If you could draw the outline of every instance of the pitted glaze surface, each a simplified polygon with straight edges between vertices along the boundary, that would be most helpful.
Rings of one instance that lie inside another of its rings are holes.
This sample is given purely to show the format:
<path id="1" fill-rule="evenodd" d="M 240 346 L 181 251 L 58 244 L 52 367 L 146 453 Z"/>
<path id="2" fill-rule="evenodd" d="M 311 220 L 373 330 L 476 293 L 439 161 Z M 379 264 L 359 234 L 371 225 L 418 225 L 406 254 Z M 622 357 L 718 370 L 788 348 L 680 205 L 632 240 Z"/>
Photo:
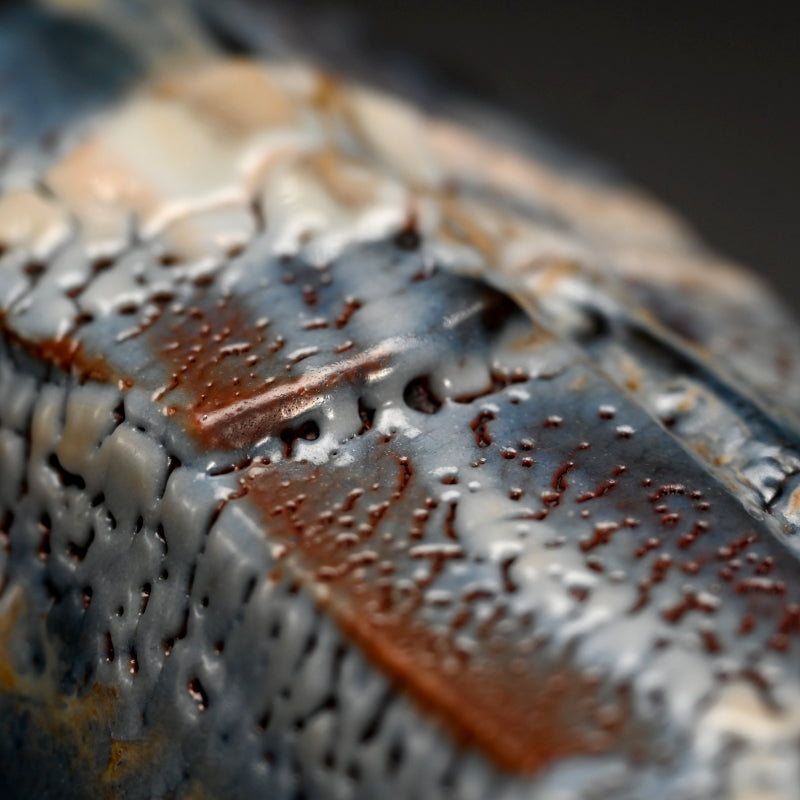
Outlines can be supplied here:
<path id="1" fill-rule="evenodd" d="M 7 786 L 46 794 L 70 772 L 71 790 L 85 796 L 392 798 L 793 797 L 798 776 L 799 490 L 797 329 L 755 277 L 706 253 L 675 218 L 628 188 L 584 183 L 527 153 L 509 152 L 409 104 L 306 65 L 226 56 L 210 46 L 171 41 L 159 57 L 143 52 L 81 104 L 52 111 L 62 138 L 55 147 L 33 112 L 15 114 L 17 96 L 0 87 L 0 100 L 11 119 L 0 188 L 0 708 L 9 722 L 0 732 Z M 16 12 L 12 22 L 33 37 L 42 25 L 76 25 L 109 36 L 67 10 Z M 56 77 L 41 92 L 64 90 Z"/>

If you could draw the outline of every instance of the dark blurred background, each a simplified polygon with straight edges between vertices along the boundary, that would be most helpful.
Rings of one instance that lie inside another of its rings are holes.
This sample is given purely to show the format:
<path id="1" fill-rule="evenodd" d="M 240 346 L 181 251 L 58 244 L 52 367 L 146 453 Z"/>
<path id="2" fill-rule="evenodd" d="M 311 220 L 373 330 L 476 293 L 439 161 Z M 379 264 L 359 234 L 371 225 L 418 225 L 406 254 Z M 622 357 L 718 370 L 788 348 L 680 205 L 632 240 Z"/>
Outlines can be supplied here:
<path id="1" fill-rule="evenodd" d="M 456 87 L 531 120 L 558 139 L 614 165 L 627 178 L 644 187 L 680 211 L 715 249 L 762 272 L 800 316 L 800 258 L 796 244 L 800 228 L 796 220 L 800 171 L 800 3 L 791 11 L 767 4 L 738 4 L 749 11 L 737 11 L 733 4 L 554 0 L 550 2 L 423 0 L 306 0 L 306 14 L 329 13 L 333 6 L 349 10 L 361 29 L 359 37 L 375 53 L 398 55 L 408 53 Z"/>

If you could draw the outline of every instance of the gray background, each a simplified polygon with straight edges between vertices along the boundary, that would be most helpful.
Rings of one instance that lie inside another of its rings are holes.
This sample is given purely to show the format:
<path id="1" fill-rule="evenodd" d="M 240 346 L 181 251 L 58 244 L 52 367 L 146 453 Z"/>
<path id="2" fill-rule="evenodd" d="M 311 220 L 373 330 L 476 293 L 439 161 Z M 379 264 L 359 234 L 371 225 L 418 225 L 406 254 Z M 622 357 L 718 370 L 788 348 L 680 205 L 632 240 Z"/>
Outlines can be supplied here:
<path id="1" fill-rule="evenodd" d="M 306 0 L 306 14 L 329 14 L 332 8 L 349 10 L 360 30 L 358 40 L 369 56 L 390 59 L 407 52 L 454 86 L 536 122 L 558 138 L 621 169 L 622 173 L 680 211 L 714 248 L 762 273 L 776 286 L 787 304 L 800 313 L 800 259 L 797 247 L 796 194 L 800 176 L 800 13 L 762 3 L 740 12 L 723 3 L 579 2 L 572 0 L 479 3 L 426 0 L 340 0 L 336 3 Z"/>

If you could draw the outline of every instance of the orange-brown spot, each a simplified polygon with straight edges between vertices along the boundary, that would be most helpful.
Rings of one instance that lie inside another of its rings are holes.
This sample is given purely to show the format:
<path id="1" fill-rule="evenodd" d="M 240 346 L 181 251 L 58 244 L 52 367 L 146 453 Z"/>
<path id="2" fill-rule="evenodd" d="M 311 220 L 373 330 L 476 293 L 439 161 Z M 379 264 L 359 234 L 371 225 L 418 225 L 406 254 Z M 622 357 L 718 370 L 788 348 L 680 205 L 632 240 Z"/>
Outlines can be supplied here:
<path id="1" fill-rule="evenodd" d="M 125 741 L 112 739 L 107 763 L 99 778 L 101 783 L 107 787 L 109 799 L 115 796 L 114 788 L 121 784 L 130 782 L 138 772 L 152 764 L 157 763 L 164 748 L 164 742 L 161 736 L 155 735 L 150 735 L 144 739 Z"/>
<path id="2" fill-rule="evenodd" d="M 786 513 L 790 518 L 794 518 L 800 515 L 800 486 L 791 493 L 787 506 Z"/>
<path id="3" fill-rule="evenodd" d="M 13 632 L 24 609 L 21 591 L 17 589 L 8 601 L 5 608 L 0 615 L 0 689 L 6 692 L 14 690 L 17 683 L 17 675 L 12 665 L 11 650 L 11 641 Z"/>
<path id="4" fill-rule="evenodd" d="M 29 631 L 38 625 L 43 633 L 44 623 L 42 617 L 29 615 L 22 591 L 17 588 L 0 615 L 0 687 L 15 715 L 26 718 L 30 737 L 44 736 L 53 743 L 54 750 L 74 754 L 73 777 L 86 776 L 98 781 L 99 796 L 106 796 L 111 800 L 119 795 L 119 784 L 131 782 L 143 767 L 158 762 L 165 745 L 164 738 L 157 731 L 140 741 L 125 742 L 112 740 L 109 751 L 104 750 L 102 737 L 98 738 L 97 731 L 106 729 L 117 712 L 118 694 L 115 688 L 95 684 L 88 691 L 65 696 L 52 667 L 57 659 L 52 650 L 46 649 L 46 666 L 41 674 L 17 673 L 12 666 L 11 641 L 15 631 Z"/>

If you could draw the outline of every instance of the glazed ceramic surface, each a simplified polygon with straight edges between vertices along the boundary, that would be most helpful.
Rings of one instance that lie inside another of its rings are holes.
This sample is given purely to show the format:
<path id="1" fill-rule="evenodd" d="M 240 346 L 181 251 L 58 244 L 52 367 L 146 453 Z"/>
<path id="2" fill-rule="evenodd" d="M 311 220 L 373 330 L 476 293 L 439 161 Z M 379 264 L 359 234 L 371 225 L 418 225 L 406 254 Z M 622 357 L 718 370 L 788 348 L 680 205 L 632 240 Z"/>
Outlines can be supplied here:
<path id="1" fill-rule="evenodd" d="M 796 539 L 800 513 L 798 329 L 755 277 L 708 253 L 675 217 L 629 187 L 602 184 L 556 166 L 533 144 L 517 152 L 401 100 L 292 59 L 228 55 L 189 8 L 173 7 L 140 28 L 94 4 L 11 5 L 0 28 L 0 313 L 0 786 L 4 797 L 347 798 L 791 798 L 800 780 L 800 575 Z"/>

